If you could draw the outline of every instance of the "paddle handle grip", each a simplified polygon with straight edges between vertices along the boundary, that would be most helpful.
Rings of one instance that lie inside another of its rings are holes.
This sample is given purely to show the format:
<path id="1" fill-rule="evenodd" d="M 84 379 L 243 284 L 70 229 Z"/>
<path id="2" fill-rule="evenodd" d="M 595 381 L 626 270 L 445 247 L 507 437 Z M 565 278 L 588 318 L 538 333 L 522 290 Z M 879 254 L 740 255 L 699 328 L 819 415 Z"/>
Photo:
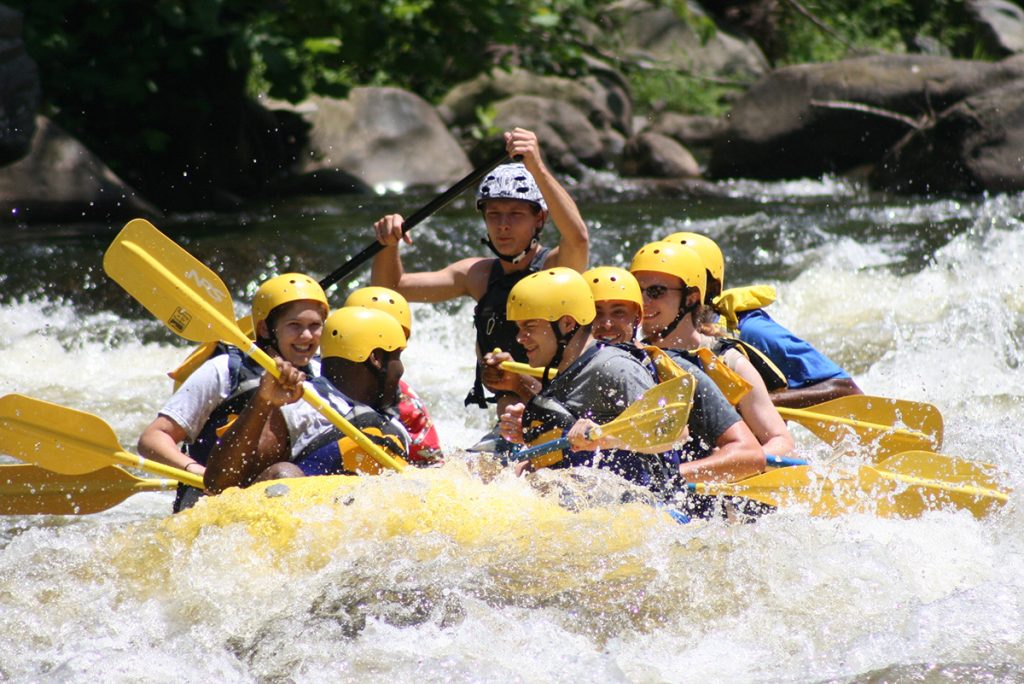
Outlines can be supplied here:
<path id="1" fill-rule="evenodd" d="M 449 203 L 469 187 L 473 185 L 497 166 L 509 160 L 507 153 L 503 152 L 482 166 L 472 171 L 448 189 L 405 219 L 402 229 L 403 236 L 415 226 Z M 374 241 L 344 264 L 318 282 L 325 291 L 350 274 L 365 262 L 374 256 L 385 247 L 382 243 Z"/>
<path id="2" fill-rule="evenodd" d="M 510 461 L 520 461 L 529 459 L 556 451 L 570 448 L 570 443 L 567 437 L 563 437 L 558 439 L 553 440 L 528 448 L 518 451 L 509 458 Z"/>
<path id="3" fill-rule="evenodd" d="M 785 457 L 769 454 L 765 454 L 767 466 L 784 467 L 808 465 L 808 462 L 804 459 L 789 457 Z"/>
<path id="4" fill-rule="evenodd" d="M 512 361 L 504 361 L 499 366 L 504 370 L 522 375 L 526 375 L 537 378 L 543 378 L 545 369 L 531 366 L 529 364 Z M 557 370 L 551 369 L 548 373 L 552 379 L 557 375 Z"/>

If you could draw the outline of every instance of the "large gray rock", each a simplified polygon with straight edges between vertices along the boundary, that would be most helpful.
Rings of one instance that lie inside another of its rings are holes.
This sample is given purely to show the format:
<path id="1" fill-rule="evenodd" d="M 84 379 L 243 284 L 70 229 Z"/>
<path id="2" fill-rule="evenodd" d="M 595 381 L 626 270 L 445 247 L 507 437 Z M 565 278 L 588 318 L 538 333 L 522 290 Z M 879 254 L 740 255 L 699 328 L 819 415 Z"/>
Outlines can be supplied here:
<path id="1" fill-rule="evenodd" d="M 712 178 L 747 177 L 766 179 L 816 177 L 829 172 L 842 172 L 864 164 L 876 163 L 906 133 L 936 111 L 940 111 L 973 94 L 1024 77 L 1024 56 L 993 63 L 925 56 L 887 55 L 788 67 L 771 72 L 738 100 L 728 116 L 729 127 L 714 148 L 707 172 Z"/>
<path id="2" fill-rule="evenodd" d="M 688 0 L 685 5 L 690 21 L 682 19 L 669 3 L 656 5 L 646 0 L 620 0 L 608 11 L 608 21 L 613 28 L 595 37 L 605 50 L 629 60 L 676 70 L 696 75 L 713 75 L 748 81 L 758 78 L 769 69 L 768 61 L 754 41 L 730 31 L 726 26 L 719 24 L 696 3 Z M 701 24 L 713 30 L 697 30 Z"/>
<path id="3" fill-rule="evenodd" d="M 565 101 L 527 95 L 519 95 L 495 103 L 495 125 L 503 130 L 519 127 L 531 130 L 537 135 L 545 159 L 554 169 L 578 173 L 582 171 L 582 166 L 595 167 L 601 165 L 604 153 L 604 145 L 598 132 L 580 110 Z"/>
<path id="4" fill-rule="evenodd" d="M 611 68 L 594 60 L 590 63 L 592 75 L 577 80 L 554 76 L 543 76 L 518 68 L 509 70 L 495 68 L 468 81 L 458 84 L 442 98 L 438 111 L 448 125 L 460 128 L 470 127 L 479 124 L 477 111 L 515 96 L 535 96 L 566 103 L 577 108 L 596 129 L 613 128 L 624 134 L 629 134 L 632 115 L 632 104 L 625 79 Z"/>
<path id="5" fill-rule="evenodd" d="M 876 168 L 871 180 L 876 187 L 895 192 L 922 194 L 933 193 L 1019 192 L 1024 189 L 1024 80 L 1018 80 L 967 98 L 942 113 L 933 125 L 910 134 L 895 147 Z"/>
<path id="6" fill-rule="evenodd" d="M 39 116 L 35 122 L 36 134 L 32 140 L 29 153 L 20 161 L 0 169 L 0 215 L 9 220 L 24 222 L 49 222 L 128 218 L 141 215 L 155 217 L 161 213 L 116 176 L 107 166 L 80 143 L 44 117 Z"/>
<path id="7" fill-rule="evenodd" d="M 443 124 L 434 108 L 415 94 L 395 88 L 356 88 L 343 100 L 321 97 L 311 98 L 295 108 L 310 125 L 308 151 L 298 170 L 304 174 L 320 173 L 323 178 L 344 172 L 377 189 L 401 189 L 411 186 L 435 186 L 446 185 L 466 175 L 471 169 L 468 157 Z"/>
<path id="8" fill-rule="evenodd" d="M 29 150 L 35 131 L 35 116 L 40 103 L 41 92 L 37 66 L 27 53 L 21 37 L 22 27 L 22 14 L 4 5 L 0 5 L 0 165 L 8 164 L 24 156 Z"/>
<path id="9" fill-rule="evenodd" d="M 999 56 L 1024 52 L 1024 8 L 1006 0 L 967 0 L 966 7 L 979 28 L 979 33 L 989 51 Z"/>
<path id="10" fill-rule="evenodd" d="M 648 131 L 639 134 L 627 142 L 623 155 L 621 170 L 624 176 L 655 178 L 697 178 L 700 174 L 699 165 L 691 153 L 684 147 L 668 136 L 654 132 Z"/>

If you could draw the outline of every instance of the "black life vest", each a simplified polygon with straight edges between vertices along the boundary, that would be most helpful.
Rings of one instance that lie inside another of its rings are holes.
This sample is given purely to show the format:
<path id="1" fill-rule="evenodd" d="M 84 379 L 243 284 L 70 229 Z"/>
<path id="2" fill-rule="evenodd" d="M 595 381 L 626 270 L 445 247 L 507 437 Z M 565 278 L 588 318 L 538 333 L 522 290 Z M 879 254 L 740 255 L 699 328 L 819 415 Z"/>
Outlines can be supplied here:
<path id="1" fill-rule="evenodd" d="M 493 260 L 486 290 L 478 302 L 474 310 L 474 326 L 476 330 L 476 341 L 479 354 L 485 354 L 497 348 L 510 353 L 515 361 L 527 362 L 525 350 L 516 340 L 518 329 L 517 325 L 507 319 L 507 304 L 509 295 L 514 286 L 525 277 L 541 270 L 551 248 L 540 248 L 526 269 L 509 273 L 505 272 L 499 259 Z M 476 367 L 474 386 L 465 399 L 465 405 L 475 404 L 485 409 L 489 400 L 485 396 L 482 381 L 482 363 L 478 360 Z"/>

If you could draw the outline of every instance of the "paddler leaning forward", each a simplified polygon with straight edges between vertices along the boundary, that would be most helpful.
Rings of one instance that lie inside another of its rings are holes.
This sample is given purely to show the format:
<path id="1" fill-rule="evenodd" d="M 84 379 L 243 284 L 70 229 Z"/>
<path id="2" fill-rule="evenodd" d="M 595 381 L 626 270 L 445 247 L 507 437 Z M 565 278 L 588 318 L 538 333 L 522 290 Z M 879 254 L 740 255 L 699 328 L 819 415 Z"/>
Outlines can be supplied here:
<path id="1" fill-rule="evenodd" d="M 265 373 L 255 394 L 212 451 L 203 480 L 208 492 L 216 494 L 231 486 L 244 487 L 258 481 L 279 478 L 377 471 L 374 462 L 308 403 L 300 400 L 306 375 L 285 360 L 277 358 L 280 379 Z M 391 316 L 379 310 L 352 306 L 339 309 L 326 318 L 321 343 L 321 376 L 311 379 L 314 389 L 349 422 L 394 456 L 405 458 L 410 438 L 393 409 L 403 368 L 401 353 L 407 345 L 403 327 Z"/>
<path id="2" fill-rule="evenodd" d="M 528 440 L 530 427 L 537 422 L 547 428 L 560 415 L 572 447 L 560 465 L 605 467 L 633 482 L 656 489 L 679 486 L 677 475 L 694 480 L 717 479 L 718 468 L 726 469 L 732 478 L 763 471 L 764 458 L 754 439 L 748 452 L 740 450 L 714 460 L 712 468 L 696 468 L 687 463 L 678 464 L 676 453 L 661 454 L 641 453 L 618 449 L 615 440 L 605 437 L 594 441 L 586 435 L 593 426 L 611 421 L 655 383 L 654 377 L 633 351 L 617 346 L 598 343 L 593 336 L 591 324 L 595 317 L 594 298 L 583 277 L 571 269 L 553 268 L 529 276 L 514 287 L 509 297 L 508 318 L 517 322 L 519 341 L 526 350 L 531 366 L 557 369 L 558 375 L 527 401 L 509 406 L 501 416 L 500 427 L 505 438 L 518 444 Z"/>

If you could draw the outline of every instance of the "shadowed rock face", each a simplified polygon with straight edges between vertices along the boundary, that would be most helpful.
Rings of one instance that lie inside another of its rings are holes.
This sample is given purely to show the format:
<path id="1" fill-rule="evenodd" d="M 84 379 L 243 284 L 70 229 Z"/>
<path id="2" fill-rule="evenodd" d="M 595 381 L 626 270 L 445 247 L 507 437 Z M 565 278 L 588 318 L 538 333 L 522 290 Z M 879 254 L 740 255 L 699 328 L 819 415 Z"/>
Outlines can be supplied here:
<path id="1" fill-rule="evenodd" d="M 27 53 L 21 37 L 22 29 L 22 14 L 4 5 L 0 5 L 0 165 L 8 164 L 21 158 L 28 152 L 35 130 L 35 115 L 40 103 L 41 93 L 37 66 Z"/>
<path id="2" fill-rule="evenodd" d="M 0 169 L 0 216 L 17 221 L 35 221 L 94 220 L 140 216 L 159 216 L 160 212 L 120 179 L 98 158 L 76 140 L 44 117 L 39 117 L 33 127 L 36 131 L 28 153 L 24 158 Z"/>
<path id="3" fill-rule="evenodd" d="M 885 55 L 831 63 L 788 67 L 774 71 L 739 99 L 729 116 L 729 127 L 715 145 L 707 172 L 715 178 L 742 177 L 769 179 L 816 177 L 829 172 L 840 172 L 877 161 L 912 128 L 968 96 L 1024 77 L 1024 57 L 1014 57 L 995 64 L 938 57 Z"/>
<path id="4" fill-rule="evenodd" d="M 872 184 L 879 189 L 907 193 L 971 193 L 984 191 L 1003 192 L 1024 190 L 1024 79 L 968 97 L 940 114 L 932 125 L 909 134 L 885 156 L 871 177 Z"/>

